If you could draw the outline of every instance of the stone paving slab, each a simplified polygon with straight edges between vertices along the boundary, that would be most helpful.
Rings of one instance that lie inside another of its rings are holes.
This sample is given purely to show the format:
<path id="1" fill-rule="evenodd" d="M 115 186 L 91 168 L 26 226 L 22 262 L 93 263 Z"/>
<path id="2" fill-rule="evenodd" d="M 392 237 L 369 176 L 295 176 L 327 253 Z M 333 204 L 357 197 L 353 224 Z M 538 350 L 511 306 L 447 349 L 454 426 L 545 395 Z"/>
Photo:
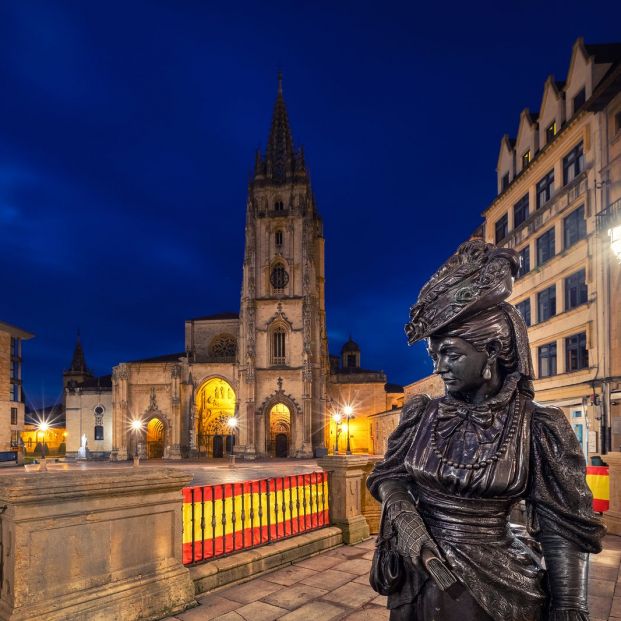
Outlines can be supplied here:
<path id="1" fill-rule="evenodd" d="M 389 614 L 386 608 L 386 598 L 378 595 L 368 586 L 369 554 L 375 542 L 371 539 L 355 546 L 342 546 L 245 582 L 198 597 L 199 606 L 164 621 L 376 621 L 388 621 Z M 589 598 L 591 621 L 621 621 L 621 537 L 606 536 L 603 553 L 591 557 L 589 587 Z"/>

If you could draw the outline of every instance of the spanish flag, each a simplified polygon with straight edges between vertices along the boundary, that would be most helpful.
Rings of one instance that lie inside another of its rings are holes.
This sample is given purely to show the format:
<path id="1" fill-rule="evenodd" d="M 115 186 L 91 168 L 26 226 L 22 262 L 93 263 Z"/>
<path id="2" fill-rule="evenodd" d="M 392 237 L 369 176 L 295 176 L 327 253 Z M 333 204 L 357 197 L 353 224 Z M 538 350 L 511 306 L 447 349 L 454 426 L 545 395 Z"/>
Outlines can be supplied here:
<path id="1" fill-rule="evenodd" d="M 609 510 L 610 485 L 609 470 L 609 466 L 587 466 L 586 471 L 586 477 L 587 483 L 593 495 L 593 510 L 601 513 Z"/>

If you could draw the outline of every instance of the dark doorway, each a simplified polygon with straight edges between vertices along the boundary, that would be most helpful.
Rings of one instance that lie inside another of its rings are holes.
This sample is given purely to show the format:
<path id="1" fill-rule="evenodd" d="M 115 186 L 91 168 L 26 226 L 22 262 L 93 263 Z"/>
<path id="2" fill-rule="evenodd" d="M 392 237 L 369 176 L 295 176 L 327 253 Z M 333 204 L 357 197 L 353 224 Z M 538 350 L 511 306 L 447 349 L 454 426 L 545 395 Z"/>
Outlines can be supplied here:
<path id="1" fill-rule="evenodd" d="M 223 457 L 223 451 L 224 447 L 223 438 L 221 435 L 215 435 L 213 441 L 213 458 L 219 458 Z"/>
<path id="2" fill-rule="evenodd" d="M 234 442 L 235 444 L 235 439 L 233 435 L 227 435 L 226 438 L 226 453 L 227 455 L 231 455 L 233 450 Z"/>
<path id="3" fill-rule="evenodd" d="M 283 458 L 288 456 L 288 439 L 287 434 L 280 433 L 275 436 L 275 457 L 283 457 Z"/>

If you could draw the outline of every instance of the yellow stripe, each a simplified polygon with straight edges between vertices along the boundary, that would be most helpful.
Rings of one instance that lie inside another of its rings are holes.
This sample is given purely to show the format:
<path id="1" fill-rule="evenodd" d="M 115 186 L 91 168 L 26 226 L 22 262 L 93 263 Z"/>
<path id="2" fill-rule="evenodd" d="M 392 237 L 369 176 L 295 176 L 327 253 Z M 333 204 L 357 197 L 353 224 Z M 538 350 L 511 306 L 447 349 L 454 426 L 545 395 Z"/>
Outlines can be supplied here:
<path id="1" fill-rule="evenodd" d="M 592 493 L 594 498 L 601 500 L 610 500 L 610 480 L 608 475 L 588 474 L 586 476 L 587 483 Z"/>

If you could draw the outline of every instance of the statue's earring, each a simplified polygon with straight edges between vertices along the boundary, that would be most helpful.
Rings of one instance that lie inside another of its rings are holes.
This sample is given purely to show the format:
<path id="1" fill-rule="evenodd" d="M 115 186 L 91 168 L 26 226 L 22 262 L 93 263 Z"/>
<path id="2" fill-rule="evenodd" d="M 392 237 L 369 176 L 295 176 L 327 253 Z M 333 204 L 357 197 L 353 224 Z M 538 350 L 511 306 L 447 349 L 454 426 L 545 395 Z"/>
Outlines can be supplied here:
<path id="1" fill-rule="evenodd" d="M 488 366 L 490 365 L 486 365 L 483 371 L 482 375 L 483 379 L 488 380 L 490 380 L 492 376 L 490 367 Z"/>

